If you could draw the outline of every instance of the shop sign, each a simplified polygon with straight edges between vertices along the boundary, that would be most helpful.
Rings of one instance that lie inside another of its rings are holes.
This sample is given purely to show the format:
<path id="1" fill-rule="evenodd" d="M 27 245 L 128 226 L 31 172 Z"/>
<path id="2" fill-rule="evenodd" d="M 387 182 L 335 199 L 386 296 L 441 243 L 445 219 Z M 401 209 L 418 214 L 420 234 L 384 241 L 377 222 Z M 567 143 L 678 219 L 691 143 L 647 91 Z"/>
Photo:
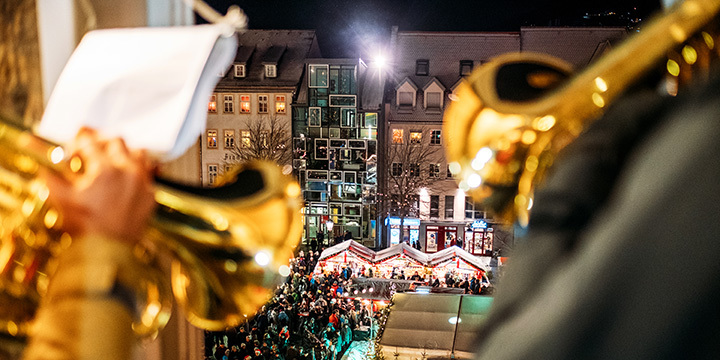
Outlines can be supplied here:
<path id="1" fill-rule="evenodd" d="M 414 218 L 404 218 L 401 223 L 405 226 L 420 226 L 420 219 Z M 386 219 L 386 225 L 400 225 L 402 220 L 398 217 L 389 217 L 387 218 Z"/>
<path id="2" fill-rule="evenodd" d="M 485 221 L 481 220 L 476 220 L 472 223 L 471 227 L 474 229 L 485 229 L 487 228 L 487 224 Z"/>

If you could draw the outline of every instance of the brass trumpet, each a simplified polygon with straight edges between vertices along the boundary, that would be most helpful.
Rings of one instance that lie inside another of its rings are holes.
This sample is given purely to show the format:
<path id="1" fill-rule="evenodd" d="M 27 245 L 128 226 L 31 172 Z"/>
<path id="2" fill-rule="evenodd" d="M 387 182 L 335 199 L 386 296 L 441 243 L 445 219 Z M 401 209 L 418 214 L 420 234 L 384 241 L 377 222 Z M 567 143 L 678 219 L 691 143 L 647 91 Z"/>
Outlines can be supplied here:
<path id="1" fill-rule="evenodd" d="M 163 327 L 168 320 L 172 298 L 171 291 L 191 324 L 209 330 L 219 330 L 238 325 L 267 301 L 275 289 L 289 272 L 288 263 L 299 240 L 302 227 L 300 215 L 300 186 L 283 174 L 276 164 L 258 161 L 243 165 L 227 178 L 225 183 L 216 188 L 199 188 L 180 185 L 158 179 L 156 183 L 155 200 L 158 205 L 148 230 L 146 246 L 135 251 L 148 266 L 126 284 L 134 291 L 138 305 L 134 330 L 139 335 L 152 335 Z M 55 265 L 55 256 L 73 241 L 62 229 L 62 215 L 47 203 L 48 190 L 36 175 L 42 168 L 61 173 L 82 167 L 76 160 L 65 160 L 62 148 L 13 125 L 5 119 L 0 119 L 0 211 L 0 332 L 19 337 L 25 336 L 39 302 L 46 291 L 49 277 Z M 163 273 L 153 254 L 170 254 L 170 277 Z"/>
<path id="2" fill-rule="evenodd" d="M 446 153 L 450 169 L 459 183 L 459 187 L 473 197 L 474 201 L 484 204 L 506 221 L 516 221 L 523 226 L 528 224 L 535 186 L 540 182 L 560 151 L 594 121 L 599 118 L 613 101 L 672 51 L 696 34 L 699 40 L 695 47 L 683 48 L 682 53 L 698 54 L 715 52 L 715 37 L 700 30 L 716 16 L 720 7 L 720 0 L 685 0 L 657 17 L 639 33 L 632 36 L 615 49 L 580 73 L 571 77 L 571 66 L 560 59 L 537 53 L 515 53 L 502 55 L 475 70 L 457 90 L 457 98 L 446 111 L 444 117 L 444 131 L 448 137 Z M 683 64 L 668 62 L 668 70 L 674 77 L 679 76 L 670 69 Z M 685 57 L 681 62 L 691 63 L 695 61 Z"/>

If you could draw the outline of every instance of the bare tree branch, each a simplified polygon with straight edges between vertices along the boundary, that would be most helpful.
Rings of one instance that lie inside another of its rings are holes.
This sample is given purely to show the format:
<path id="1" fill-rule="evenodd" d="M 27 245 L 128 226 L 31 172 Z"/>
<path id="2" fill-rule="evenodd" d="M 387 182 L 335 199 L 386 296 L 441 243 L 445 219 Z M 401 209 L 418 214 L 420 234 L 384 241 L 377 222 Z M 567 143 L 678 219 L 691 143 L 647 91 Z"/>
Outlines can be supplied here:
<path id="1" fill-rule="evenodd" d="M 440 147 L 421 143 L 417 144 L 406 139 L 400 144 L 388 141 L 386 148 L 383 166 L 385 170 L 386 182 L 384 191 L 378 196 L 382 212 L 386 215 L 392 215 L 400 217 L 419 217 L 420 211 L 419 190 L 432 184 L 437 179 L 430 173 L 430 165 L 436 162 L 441 151 Z M 428 134 L 427 129 L 422 129 L 423 134 Z"/>
<path id="2" fill-rule="evenodd" d="M 231 150 L 232 156 L 230 158 L 237 159 L 231 161 L 231 164 L 244 162 L 252 160 L 266 160 L 275 162 L 281 165 L 290 164 L 292 154 L 290 146 L 291 134 L 288 124 L 280 119 L 276 116 L 272 116 L 267 118 L 255 118 L 248 121 L 246 129 L 240 129 L 240 133 L 239 140 L 234 149 Z"/>

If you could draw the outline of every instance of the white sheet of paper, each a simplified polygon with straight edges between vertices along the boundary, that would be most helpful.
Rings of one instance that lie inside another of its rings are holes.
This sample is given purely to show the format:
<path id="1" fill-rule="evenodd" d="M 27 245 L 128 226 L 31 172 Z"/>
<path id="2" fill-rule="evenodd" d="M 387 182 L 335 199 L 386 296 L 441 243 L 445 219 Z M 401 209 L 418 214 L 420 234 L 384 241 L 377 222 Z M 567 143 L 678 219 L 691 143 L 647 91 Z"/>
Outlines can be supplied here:
<path id="1" fill-rule="evenodd" d="M 62 145 L 73 138 L 82 126 L 94 128 L 107 137 L 122 137 L 130 148 L 144 148 L 160 160 L 170 160 L 181 155 L 196 142 L 205 129 L 208 100 L 219 78 L 229 67 L 237 51 L 237 39 L 233 36 L 223 37 L 224 28 L 217 25 L 197 25 L 199 26 L 107 29 L 92 31 L 85 35 L 66 65 L 52 93 L 41 122 L 36 130 L 37 134 Z"/>

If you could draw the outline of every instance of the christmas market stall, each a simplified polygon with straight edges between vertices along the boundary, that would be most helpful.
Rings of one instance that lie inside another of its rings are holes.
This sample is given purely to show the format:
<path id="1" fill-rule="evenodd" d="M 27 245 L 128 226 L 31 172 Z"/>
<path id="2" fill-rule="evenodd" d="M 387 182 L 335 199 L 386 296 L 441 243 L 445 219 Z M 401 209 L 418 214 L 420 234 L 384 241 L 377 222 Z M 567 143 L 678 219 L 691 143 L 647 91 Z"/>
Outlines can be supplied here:
<path id="1" fill-rule="evenodd" d="M 489 258 L 479 258 L 473 255 L 457 246 L 452 246 L 436 253 L 430 256 L 428 264 L 432 269 L 433 276 L 441 279 L 445 278 L 446 274 L 456 275 L 463 278 L 467 277 L 468 279 L 474 276 L 480 278 L 484 277 L 486 271 L 489 267 Z"/>
<path id="2" fill-rule="evenodd" d="M 428 255 L 404 242 L 380 251 L 375 254 L 374 261 L 374 267 L 378 270 L 376 276 L 387 278 L 399 278 L 402 274 L 404 279 L 409 279 L 416 271 L 423 280 L 426 273 L 426 266 L 428 262 Z"/>
<path id="3" fill-rule="evenodd" d="M 355 271 L 363 268 L 368 268 L 372 265 L 375 253 L 374 251 L 353 240 L 348 240 L 326 249 L 320 254 L 314 273 L 322 273 L 328 271 L 336 271 L 341 272 L 344 267 L 349 267 Z"/>

